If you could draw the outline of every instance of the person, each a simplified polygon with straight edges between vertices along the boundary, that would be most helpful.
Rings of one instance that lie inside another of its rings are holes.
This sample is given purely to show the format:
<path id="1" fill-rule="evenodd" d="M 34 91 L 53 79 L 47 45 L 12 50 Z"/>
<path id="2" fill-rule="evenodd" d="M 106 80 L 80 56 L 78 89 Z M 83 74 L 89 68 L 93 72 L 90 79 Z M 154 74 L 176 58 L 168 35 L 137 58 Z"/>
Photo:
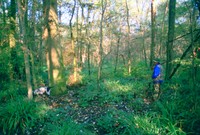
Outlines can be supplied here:
<path id="1" fill-rule="evenodd" d="M 152 73 L 153 87 L 154 85 L 153 98 L 152 96 L 153 100 L 155 100 L 159 99 L 161 90 L 160 86 L 162 82 L 163 84 L 163 69 L 161 63 L 160 65 L 160 60 L 158 59 L 156 59 L 152 62 L 154 62 L 153 73 Z"/>

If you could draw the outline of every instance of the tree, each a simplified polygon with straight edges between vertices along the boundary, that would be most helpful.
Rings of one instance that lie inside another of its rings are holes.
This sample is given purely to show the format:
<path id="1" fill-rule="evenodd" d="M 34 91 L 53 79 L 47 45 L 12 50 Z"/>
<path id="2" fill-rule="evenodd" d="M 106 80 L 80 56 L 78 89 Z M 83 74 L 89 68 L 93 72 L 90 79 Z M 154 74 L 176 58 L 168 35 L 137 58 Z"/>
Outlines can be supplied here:
<path id="1" fill-rule="evenodd" d="M 93 7 L 93 5 L 91 4 L 87 4 L 88 9 L 86 21 L 87 22 L 86 33 L 87 38 L 86 36 L 87 42 L 87 59 L 88 69 L 88 73 L 89 77 L 91 74 L 91 70 L 90 57 L 90 52 L 91 54 L 90 50 L 91 46 L 90 39 L 90 33 L 89 29 L 90 25 L 89 19 L 90 17 L 90 13 Z"/>
<path id="2" fill-rule="evenodd" d="M 191 2 L 190 20 L 190 26 L 191 40 L 192 50 L 194 50 L 195 45 L 194 42 L 194 36 L 195 22 L 195 8 L 194 4 L 195 5 L 193 0 Z M 193 51 L 192 53 L 193 58 L 192 61 L 192 72 L 191 77 L 192 75 L 193 88 L 192 88 L 195 96 L 197 94 L 195 90 L 196 88 L 196 74 L 197 76 L 196 68 L 197 66 L 195 64 L 195 57 Z"/>
<path id="3" fill-rule="evenodd" d="M 103 48 L 103 44 L 102 46 L 103 42 L 103 25 L 104 15 L 106 8 L 107 0 L 103 1 L 105 0 L 101 0 L 101 14 L 100 27 L 99 31 L 100 35 L 100 40 L 98 50 L 99 48 L 98 61 L 98 78 L 97 76 L 98 89 L 100 89 L 100 84 L 101 74 L 102 70 L 101 72 L 102 68 L 102 62 Z M 104 3 L 105 1 L 105 5 Z"/>
<path id="4" fill-rule="evenodd" d="M 150 54 L 150 67 L 154 66 L 153 65 L 153 60 L 155 57 L 155 23 L 156 19 L 155 21 L 156 13 L 155 7 L 154 0 L 151 0 L 151 47 L 150 51 L 151 49 Z"/>
<path id="5" fill-rule="evenodd" d="M 168 37 L 166 47 L 167 47 L 167 51 L 166 55 L 167 59 L 166 64 L 166 79 L 170 79 L 169 78 L 172 72 L 172 62 L 173 56 L 172 58 L 173 52 L 172 53 L 173 47 L 173 41 L 174 37 L 175 21 L 175 14 L 176 4 L 176 0 L 170 0 L 169 3 L 169 18 L 168 22 L 169 20 L 168 25 L 169 25 L 168 28 Z"/>
<path id="6" fill-rule="evenodd" d="M 19 17 L 20 31 L 22 47 L 24 52 L 24 58 L 25 66 L 26 80 L 28 91 L 28 98 L 31 99 L 32 99 L 33 96 L 32 93 L 31 76 L 30 68 L 29 57 L 29 50 L 27 44 L 27 32 L 26 34 L 27 26 L 27 11 L 28 5 L 27 1 L 25 1 L 17 0 L 18 10 L 20 16 Z"/>
<path id="7" fill-rule="evenodd" d="M 57 0 L 48 0 L 50 1 L 43 0 L 44 10 L 43 8 L 44 17 L 44 21 L 45 25 L 43 37 L 45 41 L 45 44 L 47 48 L 47 52 L 46 56 L 48 71 L 49 84 L 52 85 L 56 85 L 60 84 L 59 88 L 60 87 L 62 89 L 64 84 L 62 79 L 64 79 L 63 76 L 63 72 L 62 74 L 63 69 L 62 64 L 62 60 L 61 47 L 59 43 L 58 22 L 57 9 Z M 57 93 L 57 94 L 62 91 L 58 91 L 59 89 L 58 90 L 54 92 Z"/>
<path id="8" fill-rule="evenodd" d="M 118 36 L 117 43 L 116 55 L 115 64 L 114 73 L 118 72 L 117 71 L 117 69 L 119 58 L 119 51 L 121 36 L 120 38 L 121 35 L 117 33 L 117 38 Z M 121 27 L 120 30 L 119 32 L 121 32 Z"/>
<path id="9" fill-rule="evenodd" d="M 36 50 L 36 41 L 35 43 L 36 39 L 35 37 L 36 33 L 35 35 L 36 29 L 36 24 L 35 26 L 36 19 L 35 14 L 36 16 L 36 4 L 37 6 L 36 0 L 32 0 L 32 5 L 31 14 L 30 18 L 32 18 L 28 21 L 30 21 L 29 25 L 28 29 L 29 27 L 28 31 L 29 35 L 32 35 L 30 36 L 29 37 L 29 43 L 30 47 L 29 47 L 31 51 L 30 52 L 31 69 L 32 77 L 33 87 L 35 88 L 39 87 L 37 86 L 36 77 L 36 72 L 35 68 L 36 70 L 35 61 L 36 53 L 34 53 Z"/>
<path id="10" fill-rule="evenodd" d="M 128 36 L 127 34 L 127 40 L 128 54 L 128 72 L 130 75 L 131 71 L 131 55 L 130 40 L 130 30 L 129 15 L 129 9 L 127 0 L 125 0 L 126 8 L 126 16 L 127 28 L 127 32 Z"/>
<path id="11" fill-rule="evenodd" d="M 160 58 L 166 57 L 162 54 L 165 54 L 163 53 L 164 51 L 163 46 L 164 42 L 164 38 L 163 38 L 165 34 L 166 36 L 165 27 L 166 23 L 165 23 L 167 12 L 168 14 L 168 0 L 167 0 L 165 6 L 164 15 L 163 13 L 162 23 L 160 24 L 162 24 L 161 28 L 160 39 L 159 44 L 160 42 L 160 47 L 158 49 L 159 54 Z"/>
<path id="12" fill-rule="evenodd" d="M 11 57 L 11 61 L 12 69 L 13 69 L 11 73 L 10 74 L 10 78 L 13 79 L 16 77 L 17 79 L 19 76 L 19 67 L 16 61 L 17 61 L 16 56 L 17 56 L 16 41 L 16 2 L 15 0 L 11 0 L 9 11 L 10 28 L 9 37 L 9 44 L 11 51 L 10 53 Z"/>
<path id="13" fill-rule="evenodd" d="M 75 9 L 77 1 L 75 0 L 74 0 L 74 4 L 72 10 L 70 21 L 69 23 L 70 27 L 70 33 L 71 43 L 73 54 L 73 75 L 74 73 L 73 77 L 73 81 L 76 82 L 77 80 L 77 58 L 75 48 L 76 50 L 75 45 L 75 40 L 73 30 L 72 21 L 75 11 Z"/>

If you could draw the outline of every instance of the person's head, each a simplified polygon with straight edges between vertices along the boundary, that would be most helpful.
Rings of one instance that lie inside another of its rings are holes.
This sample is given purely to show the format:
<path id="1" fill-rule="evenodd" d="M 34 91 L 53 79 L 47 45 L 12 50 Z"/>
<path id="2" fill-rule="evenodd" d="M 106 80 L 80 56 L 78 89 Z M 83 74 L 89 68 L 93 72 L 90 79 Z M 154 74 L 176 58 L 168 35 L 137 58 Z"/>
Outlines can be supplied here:
<path id="1" fill-rule="evenodd" d="M 154 64 L 160 64 L 160 60 L 159 59 L 155 59 L 153 60 Z"/>

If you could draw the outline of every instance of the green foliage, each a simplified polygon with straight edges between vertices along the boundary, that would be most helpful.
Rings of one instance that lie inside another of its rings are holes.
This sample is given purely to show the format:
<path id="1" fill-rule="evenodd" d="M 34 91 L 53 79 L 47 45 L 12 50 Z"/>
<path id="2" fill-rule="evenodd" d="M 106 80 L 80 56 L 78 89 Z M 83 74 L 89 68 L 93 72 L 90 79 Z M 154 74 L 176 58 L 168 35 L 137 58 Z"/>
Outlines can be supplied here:
<path id="1" fill-rule="evenodd" d="M 25 131 L 34 126 L 34 125 L 42 116 L 48 108 L 48 107 L 41 104 L 42 105 L 39 105 L 34 102 L 24 98 L 20 96 L 14 100 L 11 99 L 10 101 L 5 104 L 2 104 L 0 107 L 0 117 L 1 121 L 0 123 L 0 127 L 2 127 L 4 134 L 8 134 L 23 133 L 24 135 Z"/>
<path id="2" fill-rule="evenodd" d="M 86 130 L 83 124 L 79 124 L 74 122 L 73 121 L 70 117 L 66 116 L 66 110 L 62 109 L 63 108 L 59 108 L 57 109 L 53 109 L 51 110 L 47 113 L 46 114 L 44 123 L 42 123 L 43 125 L 43 130 L 42 130 L 38 133 L 42 134 L 55 135 L 81 135 L 92 135 L 92 133 L 90 131 Z"/>
<path id="3" fill-rule="evenodd" d="M 15 99 L 18 93 L 14 86 L 11 86 L 8 90 L 4 90 L 0 91 L 0 99 L 1 103 L 4 103 L 12 99 Z"/>
<path id="4" fill-rule="evenodd" d="M 158 134 L 170 134 L 173 132 L 168 132 L 165 128 L 165 123 L 162 123 L 162 120 L 160 120 L 160 116 L 156 116 L 154 113 L 147 113 L 143 115 L 139 114 L 140 115 L 137 115 L 133 113 L 131 114 L 116 110 L 112 110 L 112 108 L 110 111 L 106 112 L 106 114 L 98 119 L 97 121 L 97 125 L 100 129 L 100 134 L 109 134 L 116 135 L 121 134 L 119 135 L 136 134 L 140 135 L 149 134 L 155 135 Z"/>
<path id="5" fill-rule="evenodd" d="M 95 100 L 98 101 L 98 98 L 101 92 L 94 89 L 97 88 L 93 85 L 89 85 L 86 90 L 80 92 L 80 97 L 79 104 L 84 107 L 85 105 L 85 107 L 90 105 L 90 102 Z"/>
<path id="6" fill-rule="evenodd" d="M 157 102 L 156 105 L 159 109 L 161 113 L 159 114 L 161 115 L 157 114 L 158 115 L 161 117 L 159 119 L 163 127 L 164 125 L 165 129 L 165 130 L 171 134 L 177 135 L 181 134 L 185 134 L 182 129 L 177 126 L 178 125 L 180 124 L 179 117 L 179 115 L 182 115 L 182 113 L 180 108 L 181 107 L 176 105 L 176 102 L 175 102 L 171 101 L 173 102 L 168 102 L 160 103 L 162 102 Z"/>
<path id="7" fill-rule="evenodd" d="M 133 65 L 131 75 L 132 73 L 132 76 L 136 79 L 144 80 L 148 80 L 151 79 L 151 74 L 152 74 L 150 69 L 147 68 L 149 67 L 146 67 L 145 63 L 141 62 L 136 63 L 138 64 Z"/>
<path id="8" fill-rule="evenodd" d="M 9 64 L 10 58 L 11 56 L 9 55 L 10 51 L 9 47 L 4 47 L 6 46 L 0 48 L 0 55 L 1 53 L 0 58 L 0 77 L 1 75 L 0 80 L 1 88 L 2 86 L 2 85 L 10 80 L 10 76 L 11 68 L 10 62 Z"/>
<path id="9" fill-rule="evenodd" d="M 10 82 L 6 83 L 8 84 L 4 84 L 4 88 L 2 90 L 1 88 L 0 95 L 0 102 L 3 103 L 8 102 L 6 101 L 14 100 L 20 96 L 18 95 L 23 96 L 21 95 L 25 96 L 26 94 L 26 89 L 24 88 L 23 87 L 21 84 L 17 84 L 17 82 L 8 83 Z"/>
<path id="10" fill-rule="evenodd" d="M 99 135 L 100 134 L 109 134 L 116 135 L 120 134 L 122 135 L 127 133 L 127 130 L 130 126 L 126 123 L 124 115 L 124 113 L 116 110 L 110 109 L 112 110 L 108 110 L 105 115 L 104 115 L 98 119 L 97 120 L 97 126 L 99 127 L 100 131 Z M 129 133 L 134 133 L 131 131 L 129 131 Z"/>
<path id="11" fill-rule="evenodd" d="M 49 122 L 48 126 L 47 124 L 48 128 L 47 134 L 50 135 L 81 135 L 79 134 L 84 135 L 92 135 L 92 133 L 91 133 L 85 129 L 84 129 L 82 125 L 74 123 L 72 120 L 68 120 L 68 119 L 64 121 L 65 122 L 54 124 L 50 124 Z"/>
<path id="12" fill-rule="evenodd" d="M 200 132 L 199 126 L 200 122 L 200 107 L 199 103 L 200 99 L 198 90 L 194 91 L 193 92 L 191 84 L 192 80 L 190 77 L 191 73 L 191 63 L 182 63 L 183 65 L 174 77 L 170 81 L 166 81 L 162 86 L 162 93 L 159 101 L 151 102 L 145 101 L 145 89 L 147 88 L 151 75 L 150 70 L 146 69 L 145 65 L 141 63 L 134 66 L 131 75 L 127 75 L 124 68 L 119 68 L 117 73 L 113 74 L 113 69 L 104 67 L 102 79 L 100 83 L 101 89 L 97 91 L 96 73 L 96 69 L 92 69 L 93 74 L 89 77 L 86 71 L 81 72 L 82 81 L 68 89 L 72 94 L 62 100 L 62 105 L 67 102 L 69 107 L 53 108 L 49 109 L 48 105 L 37 103 L 24 99 L 22 95 L 26 95 L 26 90 L 15 83 L 4 85 L 4 89 L 0 93 L 0 100 L 2 104 L 0 108 L 0 119 L 2 119 L 0 126 L 3 130 L 5 134 L 15 134 L 31 132 L 36 131 L 35 134 L 53 134 L 58 135 L 83 134 L 100 134 L 119 135 L 136 134 L 141 135 L 146 134 L 150 134 L 154 135 L 159 134 L 165 134 L 184 135 L 188 133 L 194 134 Z M 84 115 L 80 124 L 73 119 L 77 116 L 81 117 L 80 114 Z M 91 111 L 94 118 L 90 118 L 86 113 L 90 113 Z M 88 121 L 85 123 L 84 119 L 87 115 Z M 76 104 L 72 102 L 77 101 Z M 89 123 L 93 120 L 93 123 Z"/>

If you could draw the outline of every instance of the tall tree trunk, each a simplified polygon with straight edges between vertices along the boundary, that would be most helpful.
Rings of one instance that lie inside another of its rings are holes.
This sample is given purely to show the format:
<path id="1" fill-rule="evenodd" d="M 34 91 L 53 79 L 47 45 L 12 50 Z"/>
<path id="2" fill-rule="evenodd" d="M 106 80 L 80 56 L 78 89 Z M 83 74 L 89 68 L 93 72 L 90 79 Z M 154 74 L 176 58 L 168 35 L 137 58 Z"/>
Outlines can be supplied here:
<path id="1" fill-rule="evenodd" d="M 19 16 L 20 26 L 20 32 L 22 40 L 22 43 L 23 47 L 22 47 L 24 51 L 25 68 L 26 77 L 28 92 L 28 98 L 31 99 L 32 99 L 33 96 L 32 93 L 31 76 L 30 69 L 29 56 L 29 52 L 27 44 L 27 35 L 26 31 L 27 27 L 26 25 L 27 21 L 26 23 L 27 15 L 27 8 L 28 4 L 27 1 L 25 1 L 21 2 L 21 0 L 17 0 Z"/>
<path id="2" fill-rule="evenodd" d="M 194 42 L 194 32 L 193 34 L 195 27 L 195 6 L 194 6 L 195 4 L 193 0 L 191 2 L 190 20 L 190 26 L 191 40 L 192 50 L 194 50 L 194 45 L 195 47 Z M 196 89 L 196 74 L 197 76 L 196 71 L 197 64 L 196 66 L 195 64 L 195 57 L 193 51 L 192 52 L 192 57 L 193 55 L 192 60 L 192 75 L 191 73 L 192 78 L 192 82 L 193 86 L 192 84 L 193 87 L 192 87 L 195 98 L 196 100 L 196 94 L 197 96 Z"/>
<path id="3" fill-rule="evenodd" d="M 83 48 L 84 50 L 83 41 L 83 36 L 84 36 L 82 32 L 84 19 L 85 19 L 84 14 L 84 4 L 83 6 L 81 2 L 80 1 L 81 9 L 81 17 L 80 24 L 79 35 L 80 39 L 79 43 L 80 41 L 79 47 L 79 51 L 80 55 L 79 53 L 80 59 L 79 57 L 80 61 L 79 60 L 80 64 L 80 67 L 84 66 L 83 65 L 83 52 L 84 54 Z"/>
<path id="4" fill-rule="evenodd" d="M 29 29 L 29 32 L 31 36 L 29 37 L 30 39 L 29 41 L 31 42 L 28 44 L 32 45 L 30 46 L 31 52 L 30 50 L 31 65 L 32 79 L 34 88 L 37 88 L 36 75 L 36 71 L 38 71 L 34 69 L 36 69 L 35 62 L 35 56 L 36 56 L 34 52 L 35 52 L 36 45 L 35 40 L 36 42 L 35 35 L 36 27 L 35 23 L 36 19 L 35 20 L 36 8 L 36 0 L 33 0 L 31 13 L 32 13 L 31 16 L 31 21 L 30 23 L 31 25 Z"/>
<path id="5" fill-rule="evenodd" d="M 98 61 L 98 75 L 97 79 L 98 89 L 100 89 L 100 82 L 101 76 L 102 70 L 101 72 L 102 68 L 102 62 L 103 48 L 103 44 L 102 46 L 103 42 L 103 25 L 104 15 L 106 8 L 106 2 L 108 1 L 101 0 L 101 15 L 100 28 L 100 32 L 99 30 L 100 36 L 100 41 L 99 46 L 98 50 L 99 48 Z M 105 1 L 105 5 L 104 3 Z"/>
<path id="6" fill-rule="evenodd" d="M 15 40 L 16 36 L 15 38 L 16 34 L 16 21 L 15 23 L 16 19 L 16 2 L 15 0 L 11 0 L 11 3 L 9 13 L 10 26 L 9 39 L 9 45 L 11 49 L 10 56 L 11 54 L 11 65 L 13 66 L 10 66 L 14 69 L 11 70 L 10 77 L 11 80 L 15 78 L 16 79 L 18 79 L 20 75 L 19 74 L 19 67 L 16 62 L 17 53 L 16 46 L 16 41 L 15 43 L 16 39 Z"/>
<path id="7" fill-rule="evenodd" d="M 143 36 L 142 43 L 143 53 L 145 61 L 145 65 L 148 66 L 147 61 L 147 57 L 145 43 L 145 29 L 146 28 L 142 29 L 142 38 Z"/>
<path id="8" fill-rule="evenodd" d="M 127 0 L 125 0 L 126 6 L 126 14 L 127 28 L 127 32 L 128 36 L 127 40 L 128 54 L 128 72 L 130 75 L 131 71 L 131 55 L 130 40 L 130 31 L 129 16 L 129 9 Z"/>
<path id="9" fill-rule="evenodd" d="M 173 47 L 173 41 L 174 37 L 175 21 L 175 14 L 176 4 L 176 0 L 170 0 L 169 3 L 169 18 L 168 22 L 169 20 L 168 33 L 167 48 L 167 52 L 166 56 L 167 54 L 166 70 L 166 79 L 170 79 L 169 78 L 172 72 L 172 62 L 173 56 L 172 58 L 173 52 L 172 53 Z"/>
<path id="10" fill-rule="evenodd" d="M 117 45 L 116 55 L 115 64 L 114 73 L 118 72 L 117 71 L 118 61 L 119 57 L 119 53 L 120 39 L 121 39 L 120 35 L 118 36 Z M 120 31 L 121 33 L 121 28 Z"/>
<path id="11" fill-rule="evenodd" d="M 90 15 L 91 5 L 88 5 L 88 10 L 87 14 L 88 12 L 86 21 L 87 23 L 86 31 L 87 41 L 87 57 L 88 71 L 88 75 L 90 76 L 91 75 L 90 62 L 90 45 L 91 47 L 90 43 L 91 45 L 90 41 L 90 37 L 89 34 L 90 36 L 89 29 L 90 24 L 89 21 Z"/>
<path id="12" fill-rule="evenodd" d="M 163 44 L 163 38 L 164 40 L 163 36 L 167 33 L 165 33 L 165 25 L 166 23 L 165 22 L 166 16 L 168 12 L 168 0 L 166 1 L 166 5 L 163 17 L 162 22 L 161 32 L 160 39 L 160 47 L 158 49 L 159 54 L 160 58 L 163 58 L 164 57 L 163 53 L 164 55 Z"/>
<path id="13" fill-rule="evenodd" d="M 77 58 L 76 54 L 75 41 L 73 32 L 72 21 L 74 14 L 77 1 L 75 0 L 74 1 L 74 5 L 72 11 L 72 13 L 69 24 L 70 24 L 70 31 L 71 39 L 71 43 L 73 54 L 73 77 L 75 83 L 77 80 Z M 77 26 L 78 28 L 78 23 Z M 77 10 L 78 12 L 78 9 Z"/>
<path id="14" fill-rule="evenodd" d="M 155 57 L 155 23 L 156 19 L 155 21 L 156 13 L 154 0 L 151 0 L 151 42 L 150 57 L 150 67 L 154 66 L 153 65 L 153 60 Z"/>
<path id="15" fill-rule="evenodd" d="M 62 75 L 63 67 L 62 62 L 61 47 L 59 43 L 58 23 L 57 8 L 57 0 L 52 0 L 46 1 L 48 0 L 43 0 L 44 8 L 44 13 L 45 27 L 43 37 L 46 41 L 47 51 L 46 57 L 48 70 L 49 84 L 50 85 L 54 85 L 56 84 L 58 86 L 56 90 L 54 90 L 54 93 L 57 94 L 62 93 L 62 90 L 66 89 L 64 87 L 63 73 Z"/>
<path id="16" fill-rule="evenodd" d="M 80 50 L 80 39 L 81 35 L 80 37 L 79 24 L 79 6 L 76 7 L 76 36 L 77 34 L 76 39 L 76 49 L 77 51 L 74 50 L 76 54 L 75 53 L 77 61 L 78 63 L 77 62 L 78 65 L 77 66 L 81 65 L 80 64 L 80 60 L 81 62 L 80 57 L 81 59 L 80 53 L 81 55 Z M 76 0 L 77 5 L 78 5 L 78 0 Z"/>
<path id="17" fill-rule="evenodd" d="M 10 11 L 10 19 L 11 27 L 10 25 L 11 29 L 11 30 L 15 31 L 15 27 L 17 26 L 15 26 L 16 24 L 15 20 L 16 22 L 16 0 L 11 0 Z"/>

